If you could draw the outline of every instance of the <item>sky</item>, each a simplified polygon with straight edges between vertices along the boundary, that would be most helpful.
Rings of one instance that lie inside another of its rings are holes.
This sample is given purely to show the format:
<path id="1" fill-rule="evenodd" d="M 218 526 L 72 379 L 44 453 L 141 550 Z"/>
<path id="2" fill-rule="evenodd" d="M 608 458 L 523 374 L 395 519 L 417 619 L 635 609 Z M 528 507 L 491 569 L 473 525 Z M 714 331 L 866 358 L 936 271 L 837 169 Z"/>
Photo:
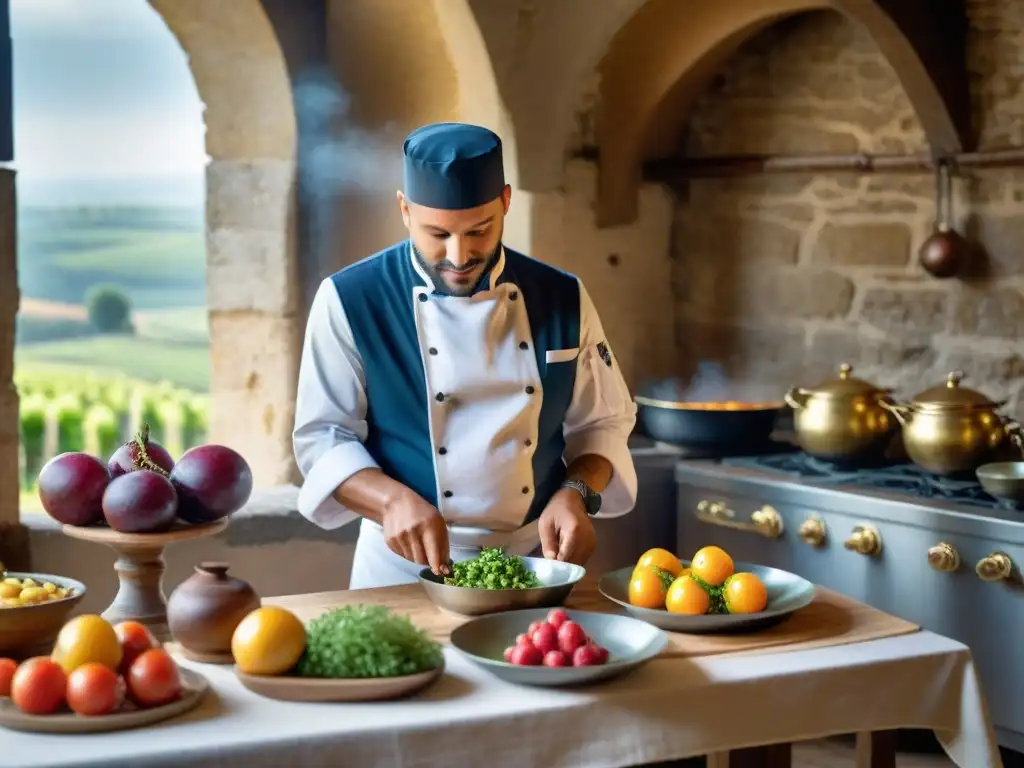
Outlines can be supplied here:
<path id="1" fill-rule="evenodd" d="M 14 87 L 15 167 L 19 173 L 19 197 L 30 202 L 140 202 L 201 203 L 206 156 L 203 109 L 184 53 L 158 14 L 143 0 L 10 0 Z"/>

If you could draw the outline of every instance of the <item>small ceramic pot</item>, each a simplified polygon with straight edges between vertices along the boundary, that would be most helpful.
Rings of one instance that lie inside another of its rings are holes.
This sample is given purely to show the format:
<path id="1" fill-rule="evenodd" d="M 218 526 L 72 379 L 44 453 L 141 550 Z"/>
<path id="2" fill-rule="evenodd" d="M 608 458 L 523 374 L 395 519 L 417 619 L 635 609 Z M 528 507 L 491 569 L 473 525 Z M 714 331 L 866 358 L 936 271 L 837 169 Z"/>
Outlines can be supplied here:
<path id="1" fill-rule="evenodd" d="M 242 580 L 228 576 L 228 564 L 204 562 L 197 566 L 193 575 L 178 586 L 170 596 L 167 609 L 168 625 L 173 638 L 181 647 L 184 654 L 193 660 L 210 663 L 232 663 L 231 644 L 232 636 L 238 625 L 247 614 L 261 606 L 260 598 L 249 584 Z"/>

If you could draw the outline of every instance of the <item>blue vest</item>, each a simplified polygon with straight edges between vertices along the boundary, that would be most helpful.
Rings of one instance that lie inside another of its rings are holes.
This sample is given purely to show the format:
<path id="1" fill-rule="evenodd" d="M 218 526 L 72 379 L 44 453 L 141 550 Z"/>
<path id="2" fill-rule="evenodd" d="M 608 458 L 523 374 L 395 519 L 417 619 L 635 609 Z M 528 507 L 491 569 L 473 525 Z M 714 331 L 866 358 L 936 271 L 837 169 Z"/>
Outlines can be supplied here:
<path id="1" fill-rule="evenodd" d="M 409 487 L 432 504 L 438 504 L 424 370 L 412 306 L 414 287 L 427 285 L 413 265 L 407 240 L 338 271 L 331 277 L 347 316 L 363 364 L 366 384 L 368 436 L 364 446 L 387 475 Z M 576 277 L 505 247 L 505 264 L 497 284 L 511 282 L 520 289 L 526 305 L 544 397 L 539 417 L 538 444 L 533 456 L 534 499 L 524 524 L 536 519 L 565 478 L 563 423 L 574 392 L 576 361 L 547 363 L 546 351 L 580 347 L 580 296 Z M 434 292 L 426 298 L 431 301 L 446 301 L 447 296 Z M 485 289 L 489 284 L 486 275 L 480 282 Z"/>

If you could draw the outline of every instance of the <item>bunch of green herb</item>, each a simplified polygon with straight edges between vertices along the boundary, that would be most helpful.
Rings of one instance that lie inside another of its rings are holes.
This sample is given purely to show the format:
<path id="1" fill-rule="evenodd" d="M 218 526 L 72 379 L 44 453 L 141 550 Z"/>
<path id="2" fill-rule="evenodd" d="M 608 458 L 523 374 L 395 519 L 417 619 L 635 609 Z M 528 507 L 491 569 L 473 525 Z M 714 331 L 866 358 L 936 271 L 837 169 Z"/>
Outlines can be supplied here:
<path id="1" fill-rule="evenodd" d="M 688 575 L 701 586 L 708 594 L 710 598 L 710 605 L 707 614 L 727 614 L 728 610 L 725 603 L 724 594 L 724 586 L 714 587 L 692 573 Z"/>
<path id="2" fill-rule="evenodd" d="M 440 646 L 412 624 L 408 617 L 395 615 L 386 606 L 366 605 L 352 605 L 328 611 L 312 621 L 307 628 L 307 648 L 298 665 L 299 676 L 323 678 L 381 678 L 414 674 L 437 668 L 443 664 L 443 654 Z"/>
<path id="3" fill-rule="evenodd" d="M 537 576 L 527 568 L 522 558 L 515 556 L 506 556 L 500 548 L 484 548 L 476 558 L 454 563 L 452 576 L 445 578 L 445 585 L 483 589 L 519 589 L 534 588 L 540 586 Z"/>

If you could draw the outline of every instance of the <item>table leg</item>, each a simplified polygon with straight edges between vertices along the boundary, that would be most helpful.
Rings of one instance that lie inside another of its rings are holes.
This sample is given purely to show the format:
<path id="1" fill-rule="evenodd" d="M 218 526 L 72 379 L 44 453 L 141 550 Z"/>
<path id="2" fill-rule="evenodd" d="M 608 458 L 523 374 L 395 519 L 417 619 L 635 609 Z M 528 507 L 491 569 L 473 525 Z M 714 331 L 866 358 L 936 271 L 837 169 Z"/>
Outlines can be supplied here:
<path id="1" fill-rule="evenodd" d="M 882 731 L 878 732 L 861 732 L 856 735 L 856 768 L 896 768 L 896 751 L 897 733 L 893 731 Z"/>
<path id="2" fill-rule="evenodd" d="M 707 768 L 791 768 L 792 762 L 792 750 L 790 744 L 777 744 L 766 746 L 734 750 L 727 753 L 718 753 L 707 756 Z"/>

